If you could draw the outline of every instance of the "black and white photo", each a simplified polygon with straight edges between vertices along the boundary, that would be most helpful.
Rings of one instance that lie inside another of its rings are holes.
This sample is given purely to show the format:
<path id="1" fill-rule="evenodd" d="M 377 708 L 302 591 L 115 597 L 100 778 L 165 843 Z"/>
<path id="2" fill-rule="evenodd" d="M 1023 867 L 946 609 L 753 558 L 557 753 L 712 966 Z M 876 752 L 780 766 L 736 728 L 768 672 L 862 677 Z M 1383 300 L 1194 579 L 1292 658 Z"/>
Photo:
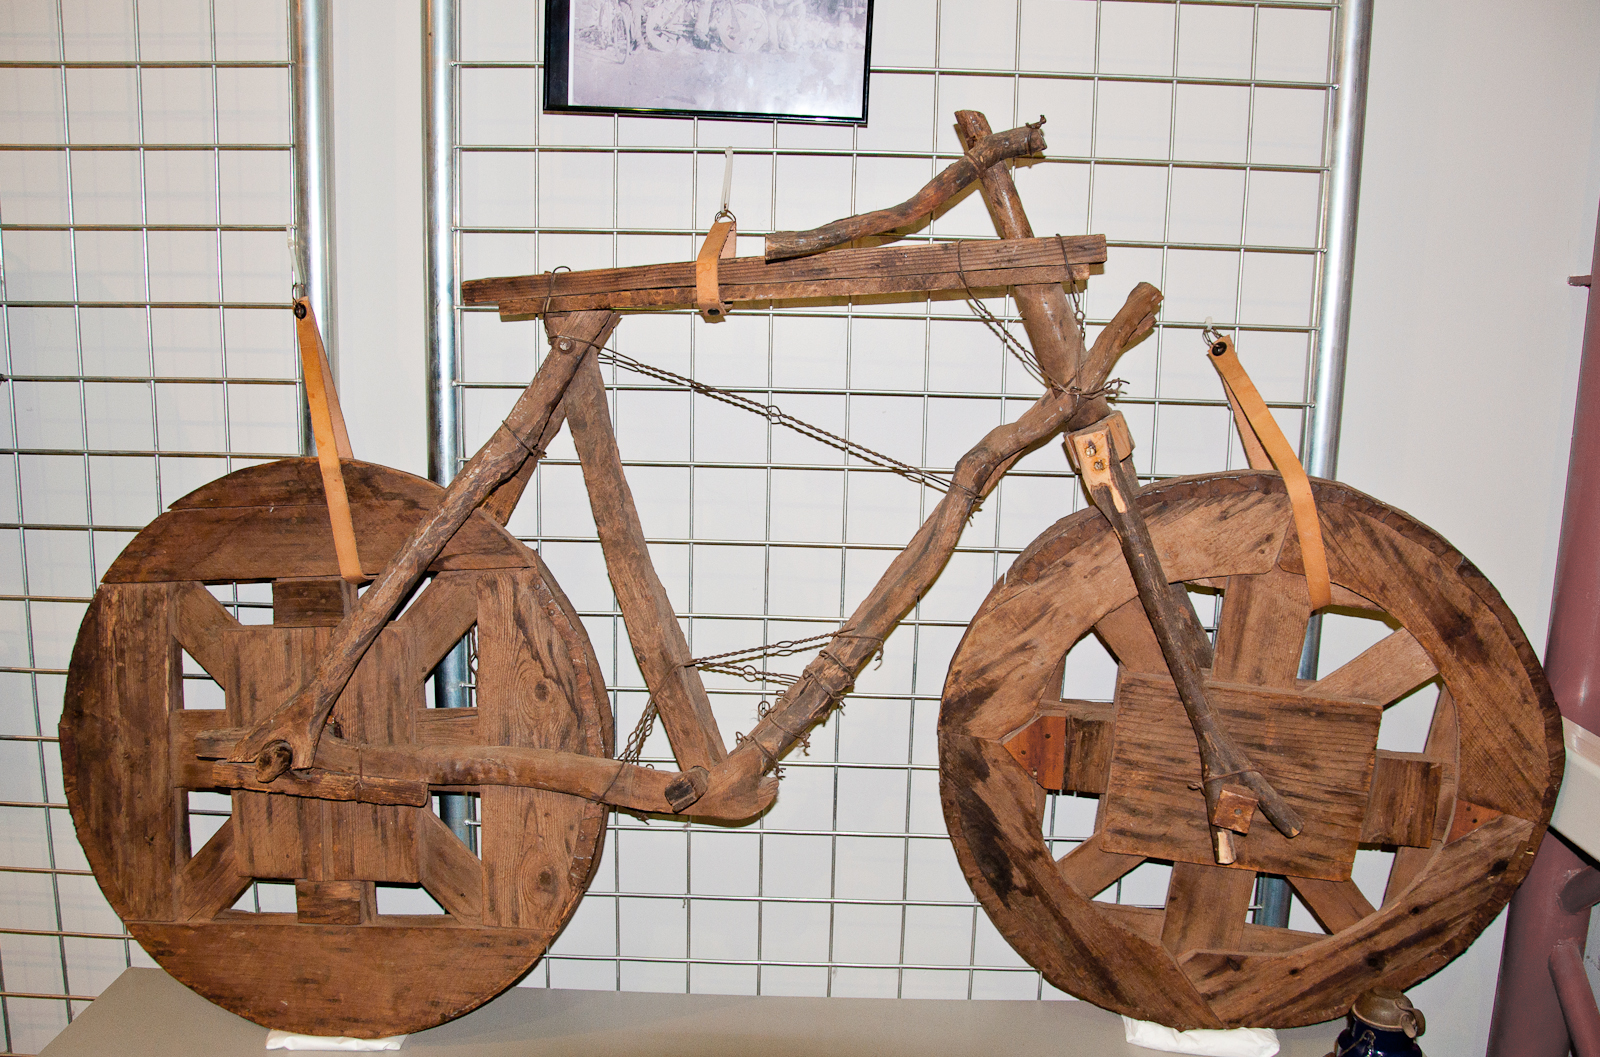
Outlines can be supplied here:
<path id="1" fill-rule="evenodd" d="M 772 118 L 782 120 L 865 123 L 867 100 L 867 72 L 870 50 L 871 0 L 547 0 L 545 109 L 598 112 L 646 112 Z"/>

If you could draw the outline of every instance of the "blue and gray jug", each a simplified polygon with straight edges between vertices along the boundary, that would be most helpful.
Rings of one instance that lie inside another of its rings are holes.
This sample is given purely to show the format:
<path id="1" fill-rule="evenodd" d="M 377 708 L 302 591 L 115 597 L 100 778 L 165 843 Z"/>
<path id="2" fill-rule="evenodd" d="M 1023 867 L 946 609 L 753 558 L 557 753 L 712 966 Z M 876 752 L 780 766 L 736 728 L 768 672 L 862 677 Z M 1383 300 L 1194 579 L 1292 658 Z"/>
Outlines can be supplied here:
<path id="1" fill-rule="evenodd" d="M 1347 1027 L 1338 1037 L 1333 1057 L 1425 1057 L 1415 1039 L 1425 1032 L 1425 1018 L 1399 990 L 1379 987 L 1365 992 L 1357 998 L 1349 1014 Z"/>

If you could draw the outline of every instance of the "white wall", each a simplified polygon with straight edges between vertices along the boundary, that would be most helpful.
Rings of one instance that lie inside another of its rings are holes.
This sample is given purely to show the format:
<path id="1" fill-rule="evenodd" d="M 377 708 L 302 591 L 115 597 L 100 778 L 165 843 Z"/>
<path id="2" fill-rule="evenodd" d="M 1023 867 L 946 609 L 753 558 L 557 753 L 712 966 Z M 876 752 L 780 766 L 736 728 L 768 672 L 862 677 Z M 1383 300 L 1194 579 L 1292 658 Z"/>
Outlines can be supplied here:
<path id="1" fill-rule="evenodd" d="M 1338 477 L 1404 509 L 1444 534 L 1496 584 L 1541 654 L 1546 633 L 1570 436 L 1585 291 L 1565 285 L 1568 274 L 1588 274 L 1600 188 L 1600 9 L 1591 3 L 1378 2 L 1376 12 L 1345 408 Z M 1485 1048 L 1503 931 L 1503 915 L 1457 960 L 1410 993 L 1429 1018 L 1428 1052 L 1478 1055 Z"/>
<path id="2" fill-rule="evenodd" d="M 333 3 L 336 218 L 340 397 L 357 455 L 426 476 L 424 320 L 421 14 L 417 5 L 363 1 Z"/>

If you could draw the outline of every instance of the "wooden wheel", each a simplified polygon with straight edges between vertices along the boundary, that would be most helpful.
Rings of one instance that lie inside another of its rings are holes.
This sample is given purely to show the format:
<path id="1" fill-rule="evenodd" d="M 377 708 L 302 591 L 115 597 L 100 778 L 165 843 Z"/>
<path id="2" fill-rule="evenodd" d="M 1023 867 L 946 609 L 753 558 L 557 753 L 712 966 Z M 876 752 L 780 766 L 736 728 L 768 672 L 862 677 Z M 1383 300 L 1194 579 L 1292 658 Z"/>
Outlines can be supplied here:
<path id="1" fill-rule="evenodd" d="M 1276 474 L 1235 473 L 1165 481 L 1138 494 L 1165 569 L 1175 581 L 1202 581 L 1225 592 L 1207 693 L 1229 733 L 1308 822 L 1304 833 L 1287 841 L 1257 814 L 1233 867 L 1218 867 L 1211 856 L 1195 741 L 1111 530 L 1093 508 L 1061 520 L 1019 557 L 976 615 L 951 665 L 940 718 L 941 793 L 947 824 L 964 872 L 999 930 L 1054 986 L 1118 1012 L 1179 1027 L 1296 1026 L 1339 1017 L 1367 987 L 1408 987 L 1458 955 L 1504 905 L 1529 868 L 1551 814 L 1563 763 L 1560 717 L 1531 647 L 1493 586 L 1443 539 L 1402 513 L 1333 482 L 1314 482 L 1337 605 L 1385 615 L 1396 631 L 1315 684 L 1295 679 L 1309 607 L 1287 498 Z M 1092 631 L 1119 662 L 1114 703 L 1059 701 L 1062 657 Z M 1383 708 L 1435 677 L 1441 685 L 1424 753 L 1391 753 L 1375 748 Z M 1100 796 L 1094 834 L 1057 861 L 1042 836 L 1045 787 Z M 1257 872 L 1286 876 L 1324 930 L 1316 933 L 1246 924 Z M 1093 898 L 1147 859 L 1173 863 L 1164 907 L 1123 907 Z M 1349 876 L 1358 846 L 1396 848 L 1381 906 L 1373 907 Z"/>
<path id="2" fill-rule="evenodd" d="M 200 730 L 246 726 L 277 706 L 306 680 L 354 592 L 340 580 L 316 460 L 295 458 L 241 470 L 191 493 L 139 534 L 109 570 L 83 622 L 69 671 L 61 738 L 67 795 L 78 834 L 102 889 L 136 938 L 165 969 L 202 995 L 256 1022 L 300 1032 L 370 1037 L 413 1032 L 461 1015 L 513 984 L 540 957 L 576 907 L 600 855 L 606 811 L 590 801 L 535 789 L 482 788 L 480 855 L 474 855 L 427 806 L 323 800 L 257 792 L 233 792 L 231 816 L 201 848 L 191 850 L 188 792 L 206 788 L 206 769 L 176 745 Z M 577 616 L 535 554 L 481 512 L 472 516 L 431 569 L 434 577 L 376 640 L 335 706 L 331 731 L 354 742 L 545 747 L 609 756 L 612 722 L 600 669 Z M 382 568 L 442 490 L 419 477 L 354 461 L 343 469 L 364 569 Z M 435 664 L 476 625 L 478 655 L 475 709 L 426 708 L 424 684 Z M 203 585 L 271 581 L 273 624 L 240 625 Z M 256 879 L 294 882 L 296 913 L 255 913 L 230 909 Z M 393 916 L 378 911 L 376 885 L 421 885 L 444 910 L 444 914 Z M 225 690 L 226 708 L 185 707 L 184 652 Z"/>

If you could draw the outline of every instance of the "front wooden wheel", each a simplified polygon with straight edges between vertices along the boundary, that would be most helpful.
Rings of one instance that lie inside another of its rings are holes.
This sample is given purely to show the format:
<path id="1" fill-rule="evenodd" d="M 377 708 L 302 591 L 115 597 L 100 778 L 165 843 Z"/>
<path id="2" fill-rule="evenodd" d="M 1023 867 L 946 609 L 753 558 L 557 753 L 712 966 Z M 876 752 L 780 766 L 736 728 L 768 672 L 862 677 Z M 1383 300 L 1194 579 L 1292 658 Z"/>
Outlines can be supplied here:
<path id="1" fill-rule="evenodd" d="M 231 814 L 202 847 L 191 848 L 189 792 L 210 788 L 191 741 L 200 730 L 245 727 L 272 711 L 308 680 L 354 592 L 340 581 L 316 460 L 294 458 L 241 470 L 189 494 L 139 534 L 110 568 L 84 619 L 71 661 L 60 733 L 67 797 L 81 842 L 107 899 L 145 949 L 175 977 L 217 1004 L 265 1026 L 312 1034 L 377 1037 L 418 1031 L 461 1015 L 509 987 L 534 964 L 570 917 L 599 860 L 606 814 L 602 805 L 558 793 L 516 788 L 462 789 L 480 794 L 479 853 L 475 855 L 429 808 L 234 791 Z M 600 668 L 576 614 L 535 554 L 480 512 L 472 516 L 431 568 L 432 578 L 373 644 L 335 706 L 329 729 L 349 741 L 377 744 L 528 746 L 610 755 L 611 718 Z M 344 472 L 364 570 L 382 569 L 443 490 L 423 479 L 377 465 L 347 461 Z M 436 664 L 476 627 L 476 708 L 427 708 L 425 684 Z M 241 623 L 218 603 L 208 584 L 272 583 L 272 624 Z M 294 882 L 295 913 L 251 913 L 234 906 L 256 880 Z M 445 913 L 394 916 L 378 906 L 378 885 L 421 886 Z M 226 702 L 206 708 L 193 665 L 186 695 L 185 654 L 222 688 Z"/>
<path id="2" fill-rule="evenodd" d="M 1171 480 L 1143 489 L 1138 497 L 1169 578 L 1223 591 L 1208 695 L 1230 734 L 1307 821 L 1305 832 L 1285 840 L 1257 812 L 1234 867 L 1218 867 L 1211 856 L 1194 738 L 1110 527 L 1093 508 L 1059 521 L 1020 556 L 975 616 L 949 669 L 940 719 L 941 796 L 949 831 L 967 879 L 999 930 L 1054 986 L 1117 1012 L 1178 1027 L 1297 1026 L 1341 1016 L 1360 992 L 1374 986 L 1409 987 L 1459 954 L 1505 904 L 1528 870 L 1551 815 L 1564 761 L 1559 713 L 1526 637 L 1492 585 L 1442 538 L 1404 514 L 1334 482 L 1314 481 L 1337 606 L 1384 618 L 1394 630 L 1351 662 L 1312 683 L 1295 679 L 1309 608 L 1290 511 L 1280 477 L 1246 472 Z M 1063 657 L 1089 633 L 1119 662 L 1112 703 L 1060 701 Z M 1385 708 L 1433 679 L 1441 686 L 1423 753 L 1378 751 L 1378 727 Z M 1043 836 L 1047 788 L 1100 797 L 1093 834 L 1057 860 Z M 1285 876 L 1322 928 L 1316 933 L 1247 923 L 1257 872 Z M 1163 907 L 1133 907 L 1094 898 L 1146 860 L 1172 863 Z M 1350 877 L 1360 847 L 1395 850 L 1381 904 L 1374 907 Z"/>

